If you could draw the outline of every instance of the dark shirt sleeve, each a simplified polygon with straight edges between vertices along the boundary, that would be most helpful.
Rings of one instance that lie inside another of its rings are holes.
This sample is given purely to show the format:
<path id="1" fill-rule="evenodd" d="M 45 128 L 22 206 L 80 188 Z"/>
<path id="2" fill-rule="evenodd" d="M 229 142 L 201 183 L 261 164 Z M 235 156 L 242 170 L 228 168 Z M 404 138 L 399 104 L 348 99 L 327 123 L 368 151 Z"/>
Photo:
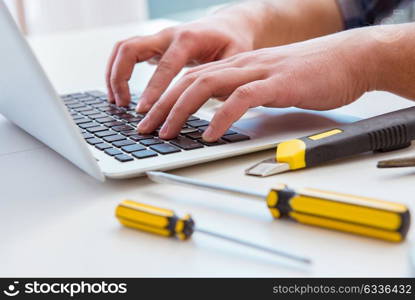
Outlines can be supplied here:
<path id="1" fill-rule="evenodd" d="M 337 0 L 341 13 L 343 17 L 344 24 L 344 28 L 348 29 L 376 24 L 393 13 L 393 11 L 401 5 L 407 4 L 413 0 Z"/>

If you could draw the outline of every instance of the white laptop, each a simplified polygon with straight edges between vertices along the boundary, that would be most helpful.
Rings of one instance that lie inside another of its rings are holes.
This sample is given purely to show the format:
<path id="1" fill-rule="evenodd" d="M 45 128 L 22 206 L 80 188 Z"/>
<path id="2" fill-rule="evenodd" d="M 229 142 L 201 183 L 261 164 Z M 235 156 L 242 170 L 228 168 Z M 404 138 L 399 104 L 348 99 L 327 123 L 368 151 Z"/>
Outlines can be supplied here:
<path id="1" fill-rule="evenodd" d="M 252 109 L 226 133 L 218 143 L 207 144 L 201 140 L 201 134 L 220 103 L 211 99 L 195 116 L 190 118 L 177 139 L 166 141 L 159 139 L 156 132 L 150 135 L 142 136 L 135 131 L 136 124 L 144 117 L 134 112 L 135 104 L 121 108 L 108 103 L 104 91 L 86 91 L 61 96 L 57 94 L 12 18 L 3 1 L 0 1 L 0 112 L 12 122 L 57 152 L 90 175 L 100 180 L 107 178 L 126 178 L 139 176 L 150 170 L 167 170 L 197 164 L 275 147 L 278 142 L 289 139 L 304 136 L 343 123 L 355 121 L 355 118 L 330 112 L 314 112 L 296 109 L 280 109 L 260 108 Z M 136 101 L 136 96 L 131 100 Z"/>

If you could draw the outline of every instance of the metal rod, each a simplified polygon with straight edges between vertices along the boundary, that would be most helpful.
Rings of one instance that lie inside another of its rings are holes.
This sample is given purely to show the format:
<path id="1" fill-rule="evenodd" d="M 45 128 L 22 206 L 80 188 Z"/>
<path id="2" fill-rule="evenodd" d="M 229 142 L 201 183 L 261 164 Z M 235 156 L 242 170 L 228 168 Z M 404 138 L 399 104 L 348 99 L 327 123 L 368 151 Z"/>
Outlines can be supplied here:
<path id="1" fill-rule="evenodd" d="M 311 264 L 313 262 L 308 258 L 307 258 L 288 253 L 281 250 L 278 250 L 270 248 L 239 239 L 214 232 L 212 232 L 208 230 L 202 229 L 198 227 L 195 231 L 211 236 L 225 240 L 231 242 L 236 243 L 243 246 L 258 250 L 275 255 L 280 257 L 284 257 L 288 259 L 294 260 L 301 263 L 307 264 Z"/>
<path id="2" fill-rule="evenodd" d="M 166 183 L 184 186 L 191 186 L 206 190 L 214 191 L 218 192 L 219 191 L 224 192 L 230 194 L 248 197 L 264 200 L 266 198 L 267 194 L 243 189 L 225 186 L 220 185 L 187 178 L 179 176 L 169 174 L 162 172 L 150 171 L 152 172 L 146 172 L 147 176 L 153 181 L 159 183 Z"/>

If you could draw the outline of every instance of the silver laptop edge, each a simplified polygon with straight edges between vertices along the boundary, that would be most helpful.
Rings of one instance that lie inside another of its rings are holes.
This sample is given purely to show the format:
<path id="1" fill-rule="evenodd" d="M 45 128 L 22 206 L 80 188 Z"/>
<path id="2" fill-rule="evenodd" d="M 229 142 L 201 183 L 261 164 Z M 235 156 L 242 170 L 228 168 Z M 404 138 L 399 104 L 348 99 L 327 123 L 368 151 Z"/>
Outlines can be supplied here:
<path id="1" fill-rule="evenodd" d="M 25 39 L 20 32 L 4 2 L 0 0 L 0 35 L 2 39 L 0 46 L 0 58 L 2 69 L 0 73 L 0 111 L 4 116 L 24 130 L 66 158 L 87 173 L 101 181 L 105 180 L 104 176 L 82 137 L 79 130 L 70 117 L 69 113 L 44 72 Z"/>

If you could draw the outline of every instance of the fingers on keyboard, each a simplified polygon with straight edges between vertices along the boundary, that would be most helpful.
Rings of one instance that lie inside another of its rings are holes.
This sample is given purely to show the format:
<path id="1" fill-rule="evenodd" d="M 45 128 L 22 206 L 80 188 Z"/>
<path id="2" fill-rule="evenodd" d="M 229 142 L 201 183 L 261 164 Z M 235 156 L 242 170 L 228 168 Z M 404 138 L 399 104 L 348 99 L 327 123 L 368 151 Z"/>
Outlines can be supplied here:
<path id="1" fill-rule="evenodd" d="M 90 91 L 85 93 L 77 93 L 62 96 L 63 103 L 66 105 L 75 123 L 81 130 L 82 135 L 86 142 L 122 163 L 133 161 L 136 159 L 143 159 L 155 157 L 159 155 L 165 155 L 204 148 L 249 140 L 248 136 L 239 133 L 233 130 L 228 130 L 221 139 L 213 143 L 209 143 L 202 140 L 202 135 L 209 125 L 209 122 L 194 116 L 190 116 L 181 131 L 179 136 L 174 139 L 167 141 L 158 138 L 158 133 L 142 135 L 135 130 L 137 124 L 146 116 L 135 112 L 135 108 L 138 97 L 137 95 L 132 95 L 132 99 L 136 99 L 135 103 L 126 107 L 119 107 L 114 104 L 108 103 L 107 95 L 99 91 Z"/>

